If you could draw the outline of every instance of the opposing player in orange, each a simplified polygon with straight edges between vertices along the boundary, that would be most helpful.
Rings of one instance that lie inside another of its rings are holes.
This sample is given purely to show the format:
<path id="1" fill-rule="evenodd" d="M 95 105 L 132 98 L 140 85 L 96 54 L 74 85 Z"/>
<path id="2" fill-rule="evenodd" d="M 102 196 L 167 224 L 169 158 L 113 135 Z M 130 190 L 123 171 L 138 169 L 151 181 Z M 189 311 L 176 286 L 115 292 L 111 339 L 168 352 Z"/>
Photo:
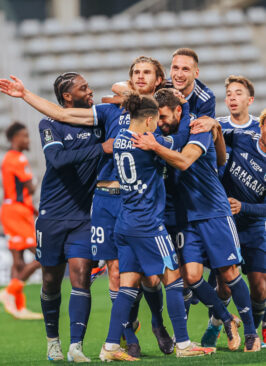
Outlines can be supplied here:
<path id="1" fill-rule="evenodd" d="M 0 291 L 0 300 L 3 304 L 7 312 L 19 319 L 43 319 L 42 314 L 29 311 L 26 307 L 26 300 L 24 292 L 23 294 L 24 283 L 35 270 L 41 266 L 35 259 L 29 263 L 25 263 L 24 258 L 24 250 L 28 249 L 35 254 L 36 243 L 34 223 L 34 214 L 35 210 L 32 201 L 32 195 L 35 191 L 35 187 L 32 181 L 32 175 L 28 161 L 26 157 L 22 152 L 29 149 L 29 135 L 26 126 L 18 122 L 14 122 L 6 131 L 6 136 L 11 145 L 9 150 L 5 155 L 2 164 L 2 179 L 4 194 L 4 199 L 1 211 L 1 218 L 3 229 L 8 241 L 8 246 L 13 258 L 13 264 L 11 270 L 11 280 L 8 286 Z"/>

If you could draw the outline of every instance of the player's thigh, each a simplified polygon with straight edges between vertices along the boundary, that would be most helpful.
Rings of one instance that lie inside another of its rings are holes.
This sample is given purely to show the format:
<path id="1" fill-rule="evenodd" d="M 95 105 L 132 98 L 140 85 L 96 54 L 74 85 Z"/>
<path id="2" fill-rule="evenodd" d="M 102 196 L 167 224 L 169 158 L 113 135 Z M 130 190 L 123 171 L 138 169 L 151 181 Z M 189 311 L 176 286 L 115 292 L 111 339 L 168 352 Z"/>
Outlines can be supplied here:
<path id="1" fill-rule="evenodd" d="M 91 241 L 93 260 L 100 260 L 102 259 L 107 260 L 118 259 L 117 247 L 115 242 L 114 233 L 115 222 L 119 212 L 121 204 L 121 199 L 120 195 L 111 195 L 107 192 L 96 191 L 93 200 L 91 220 Z"/>
<path id="2" fill-rule="evenodd" d="M 176 253 L 170 236 L 164 228 L 160 233 L 160 235 L 151 232 L 148 237 L 146 232 L 145 236 L 137 237 L 123 235 L 128 244 L 132 249 L 143 272 L 147 277 L 155 275 L 159 275 L 164 273 L 166 268 L 173 270 L 177 270 L 178 266 L 177 254 Z"/>
<path id="3" fill-rule="evenodd" d="M 240 252 L 240 245 L 236 227 L 233 219 L 231 216 L 215 218 L 204 220 L 197 221 L 197 226 L 198 230 L 209 260 L 211 268 L 229 267 L 235 264 L 239 264 L 242 260 Z"/>
<path id="4" fill-rule="evenodd" d="M 68 223 L 67 230 L 67 235 L 65 239 L 64 248 L 64 255 L 67 260 L 78 258 L 86 260 L 87 261 L 80 261 L 80 275 L 85 276 L 84 272 L 88 273 L 88 269 L 83 263 L 88 263 L 88 260 L 92 260 L 91 245 L 90 234 L 91 228 L 91 224 L 90 220 L 81 221 L 77 221 Z M 75 269 L 75 271 L 79 271 L 78 265 Z M 72 262 L 75 263 L 75 261 Z M 74 264 L 73 267 L 74 270 Z"/>
<path id="5" fill-rule="evenodd" d="M 120 287 L 139 287 L 141 278 L 141 273 L 133 272 L 122 272 L 120 276 Z"/>
<path id="6" fill-rule="evenodd" d="M 249 272 L 247 275 L 249 281 L 249 285 L 252 299 L 256 301 L 263 301 L 266 297 L 266 273 L 254 272 Z"/>
<path id="7" fill-rule="evenodd" d="M 204 267 L 202 263 L 194 262 L 187 262 L 189 263 L 185 263 L 182 267 L 182 274 L 185 281 L 188 285 L 191 285 L 200 280 L 203 274 L 203 271 Z"/>
<path id="8" fill-rule="evenodd" d="M 43 267 L 50 266 L 54 267 L 66 262 L 66 259 L 64 253 L 64 246 L 67 235 L 67 231 L 65 221 L 61 220 L 48 220 L 38 217 L 35 224 L 36 228 L 37 247 L 36 250 L 36 260 L 40 262 Z"/>

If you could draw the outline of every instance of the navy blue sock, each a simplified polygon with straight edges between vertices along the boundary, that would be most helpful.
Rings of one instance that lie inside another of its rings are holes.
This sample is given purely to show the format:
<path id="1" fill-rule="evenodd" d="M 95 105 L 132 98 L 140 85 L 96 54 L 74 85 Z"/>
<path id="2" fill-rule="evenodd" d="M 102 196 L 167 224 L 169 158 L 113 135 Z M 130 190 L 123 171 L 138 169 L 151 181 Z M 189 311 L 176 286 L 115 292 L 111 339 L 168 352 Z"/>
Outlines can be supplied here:
<path id="1" fill-rule="evenodd" d="M 251 308 L 251 304 L 249 292 L 248 287 L 243 279 L 240 275 L 232 281 L 226 283 L 229 287 L 231 291 L 233 300 L 236 306 L 240 316 L 243 322 L 244 328 L 244 335 L 252 334 L 256 334 L 256 330 L 254 324 Z"/>
<path id="2" fill-rule="evenodd" d="M 252 313 L 255 327 L 257 330 L 260 324 L 263 319 L 265 312 L 265 308 L 266 300 L 265 300 L 261 302 L 255 302 L 255 301 L 251 299 L 252 309 Z"/>
<path id="3" fill-rule="evenodd" d="M 41 289 L 41 295 L 40 293 L 41 300 L 41 304 L 46 330 L 47 337 L 51 338 L 55 338 L 59 336 L 58 329 L 61 300 L 61 294 L 60 292 L 56 294 L 49 295 L 45 293 Z"/>
<path id="4" fill-rule="evenodd" d="M 183 342 L 189 340 L 187 329 L 187 319 L 184 301 L 183 292 L 183 279 L 179 277 L 179 279 L 166 286 L 165 285 L 168 314 L 171 320 L 174 331 L 176 342 Z"/>
<path id="5" fill-rule="evenodd" d="M 152 314 L 152 328 L 156 328 L 160 327 L 163 323 L 162 313 L 163 309 L 163 296 L 161 282 L 158 286 L 154 287 L 147 287 L 142 284 L 142 287 L 144 292 L 144 296 L 148 304 Z"/>
<path id="6" fill-rule="evenodd" d="M 71 343 L 77 343 L 83 340 L 86 330 L 91 308 L 91 297 L 90 290 L 81 289 L 72 287 L 72 289 L 69 304 L 70 327 Z"/>
<path id="7" fill-rule="evenodd" d="M 263 315 L 263 320 L 262 320 L 265 328 L 266 325 L 266 310 L 265 308 L 264 317 Z"/>
<path id="8" fill-rule="evenodd" d="M 109 292 L 110 298 L 112 302 L 113 304 L 116 298 L 117 298 L 118 292 L 119 291 L 114 291 L 109 289 Z"/>
<path id="9" fill-rule="evenodd" d="M 141 288 L 139 288 L 138 294 L 133 305 L 131 309 L 130 316 L 130 321 L 131 323 L 135 321 L 137 319 L 138 315 L 139 308 L 140 302 L 142 298 L 143 294 L 143 289 Z"/>
<path id="10" fill-rule="evenodd" d="M 213 313 L 216 319 L 220 319 L 224 322 L 232 318 L 230 314 L 222 302 L 219 298 L 216 292 L 202 277 L 199 281 L 193 284 L 189 285 L 189 286 L 193 291 L 202 303 L 208 307 L 209 308 L 213 308 Z"/>
<path id="11" fill-rule="evenodd" d="M 120 344 L 120 339 L 122 335 L 123 331 L 129 324 L 129 319 L 131 308 L 138 294 L 138 288 L 130 287 L 120 287 L 117 297 L 113 304 L 111 315 L 109 330 L 106 342 L 111 343 Z M 136 337 L 131 343 L 139 343 Z"/>
<path id="12" fill-rule="evenodd" d="M 183 293 L 185 307 L 187 316 L 188 316 L 190 307 L 193 294 L 191 289 L 188 287 L 186 288 L 184 288 Z"/>

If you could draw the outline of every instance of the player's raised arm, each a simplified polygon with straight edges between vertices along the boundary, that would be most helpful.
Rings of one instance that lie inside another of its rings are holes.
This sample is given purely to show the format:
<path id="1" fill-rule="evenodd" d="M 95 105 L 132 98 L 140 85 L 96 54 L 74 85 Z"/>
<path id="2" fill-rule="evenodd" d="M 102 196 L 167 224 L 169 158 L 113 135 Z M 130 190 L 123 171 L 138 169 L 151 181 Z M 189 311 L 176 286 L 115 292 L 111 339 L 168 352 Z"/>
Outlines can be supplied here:
<path id="1" fill-rule="evenodd" d="M 14 76 L 9 76 L 13 81 L 5 79 L 0 79 L 0 88 L 1 92 L 13 97 L 21 98 L 35 109 L 44 114 L 55 120 L 63 122 L 69 122 L 73 124 L 93 125 L 94 121 L 93 110 L 91 109 L 79 108 L 63 108 L 31 92 L 25 88 L 21 80 Z"/>

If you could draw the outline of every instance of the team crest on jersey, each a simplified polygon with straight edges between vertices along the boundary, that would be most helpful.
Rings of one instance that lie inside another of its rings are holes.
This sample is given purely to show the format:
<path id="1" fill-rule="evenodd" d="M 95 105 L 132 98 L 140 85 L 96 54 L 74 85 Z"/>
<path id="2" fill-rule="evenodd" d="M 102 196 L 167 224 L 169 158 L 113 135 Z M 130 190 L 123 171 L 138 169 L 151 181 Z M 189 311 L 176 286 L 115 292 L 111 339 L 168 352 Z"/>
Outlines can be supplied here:
<path id="1" fill-rule="evenodd" d="M 173 255 L 173 261 L 177 264 L 178 264 L 178 260 L 177 255 L 175 252 Z"/>
<path id="2" fill-rule="evenodd" d="M 102 132 L 100 128 L 97 128 L 93 129 L 93 132 L 96 137 L 99 138 L 102 136 Z"/>
<path id="3" fill-rule="evenodd" d="M 94 257 L 97 253 L 97 246 L 96 245 L 92 245 L 91 249 L 92 247 L 92 254 Z"/>
<path id="4" fill-rule="evenodd" d="M 54 141 L 54 139 L 51 129 L 46 129 L 43 131 L 44 137 L 44 141 L 47 143 Z"/>

